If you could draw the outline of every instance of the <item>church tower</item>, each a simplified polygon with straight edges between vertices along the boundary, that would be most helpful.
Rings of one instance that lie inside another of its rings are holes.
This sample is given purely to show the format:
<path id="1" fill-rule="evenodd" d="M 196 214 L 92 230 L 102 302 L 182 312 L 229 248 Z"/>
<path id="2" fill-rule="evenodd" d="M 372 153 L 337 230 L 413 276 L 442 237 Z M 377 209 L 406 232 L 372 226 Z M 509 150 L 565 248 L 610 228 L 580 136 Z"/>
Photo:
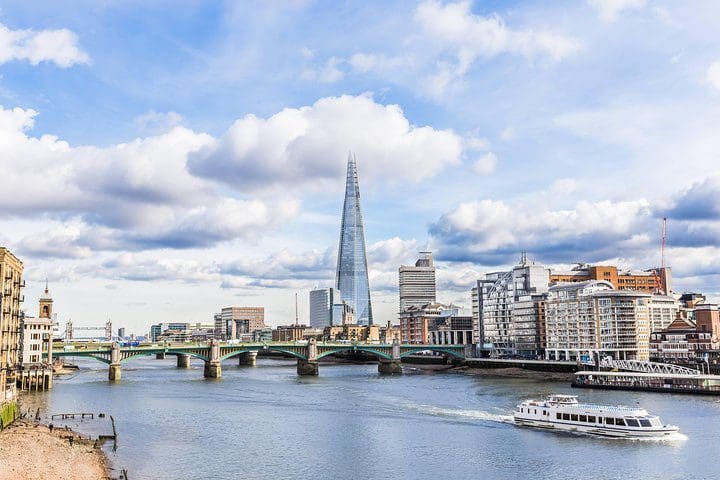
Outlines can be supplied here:
<path id="1" fill-rule="evenodd" d="M 53 300 L 49 292 L 47 278 L 46 280 L 46 286 L 43 294 L 39 300 L 38 318 L 52 318 L 52 314 Z"/>

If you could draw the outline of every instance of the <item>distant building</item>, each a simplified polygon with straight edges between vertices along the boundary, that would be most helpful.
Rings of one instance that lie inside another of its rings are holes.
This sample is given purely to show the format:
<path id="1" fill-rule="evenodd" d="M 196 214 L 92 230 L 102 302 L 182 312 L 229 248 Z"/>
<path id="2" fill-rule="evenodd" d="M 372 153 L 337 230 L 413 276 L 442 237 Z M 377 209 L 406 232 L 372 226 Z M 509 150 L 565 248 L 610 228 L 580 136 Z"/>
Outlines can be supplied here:
<path id="1" fill-rule="evenodd" d="M 227 340 L 227 335 L 226 326 L 223 320 L 221 313 L 216 313 L 213 315 L 214 329 L 214 338 L 221 340 Z"/>
<path id="2" fill-rule="evenodd" d="M 472 332 L 473 320 L 473 316 L 451 316 L 443 318 L 441 322 L 436 322 L 434 327 L 429 330 L 430 340 L 430 344 L 445 345 L 469 345 L 473 343 L 473 337 Z"/>
<path id="3" fill-rule="evenodd" d="M 419 307 L 436 302 L 436 273 L 433 261 L 432 252 L 420 252 L 421 256 L 416 262 L 414 266 L 399 266 L 399 308 L 401 312 L 412 306 Z"/>
<path id="4" fill-rule="evenodd" d="M 695 321 L 698 332 L 709 333 L 711 341 L 716 343 L 720 341 L 720 310 L 717 304 L 700 304 L 696 306 L 695 313 Z"/>
<path id="5" fill-rule="evenodd" d="M 670 267 L 650 269 L 643 271 L 621 271 L 615 266 L 579 264 L 570 271 L 562 271 L 554 270 L 550 272 L 550 282 L 554 284 L 574 282 L 583 282 L 591 280 L 602 280 L 610 282 L 616 290 L 630 290 L 648 293 L 661 293 L 668 294 L 672 293 L 672 273 Z"/>
<path id="6" fill-rule="evenodd" d="M 648 360 L 649 350 L 650 328 L 648 306 L 651 300 L 651 294 L 632 291 L 617 291 L 609 281 L 591 281 L 561 284 L 550 287 L 545 305 L 545 354 L 547 359 L 558 360 L 575 360 L 584 357 L 592 358 L 597 352 L 601 357 L 608 356 L 617 359 Z"/>
<path id="7" fill-rule="evenodd" d="M 188 323 L 169 323 L 171 324 L 160 324 L 161 327 L 167 325 L 168 328 L 163 329 L 159 335 L 156 335 L 154 341 L 176 343 L 199 342 L 204 342 L 214 338 L 214 324 Z"/>
<path id="8" fill-rule="evenodd" d="M 421 344 L 428 344 L 430 341 L 430 331 L 436 329 L 436 324 L 444 321 L 447 317 L 458 316 L 459 308 L 453 305 L 447 305 L 439 303 L 432 303 L 421 306 L 411 306 L 400 313 L 400 325 L 401 339 L 402 343 Z"/>
<path id="9" fill-rule="evenodd" d="M 336 288 L 323 288 L 310 291 L 309 296 L 309 322 L 311 327 L 322 329 L 329 326 L 342 324 L 343 306 L 343 302 L 341 298 L 341 294 Z"/>
<path id="10" fill-rule="evenodd" d="M 222 322 L 225 326 L 225 334 L 227 339 L 238 339 L 241 334 L 252 334 L 255 330 L 260 329 L 265 327 L 264 318 L 264 307 L 240 307 L 235 306 L 222 308 L 221 313 Z"/>
<path id="11" fill-rule="evenodd" d="M 380 342 L 385 328 L 378 325 L 372 325 L 342 324 L 344 325 L 331 326 L 325 327 L 322 333 L 322 339 L 329 341 L 334 341 L 345 340 L 361 342 Z"/>
<path id="12" fill-rule="evenodd" d="M 126 338 L 125 332 L 125 328 L 121 328 L 118 328 L 118 338 L 121 342 L 122 341 Z"/>
<path id="13" fill-rule="evenodd" d="M 162 323 L 156 324 L 151 326 L 150 331 L 150 340 L 153 342 L 159 341 L 161 336 L 169 331 L 173 331 L 178 332 L 185 331 L 190 329 L 190 323 L 172 322 L 167 323 Z"/>
<path id="14" fill-rule="evenodd" d="M 291 342 L 296 341 L 303 340 L 305 332 L 309 327 L 301 324 L 302 325 L 295 325 L 279 326 L 274 330 L 272 332 L 272 341 Z"/>
<path id="15" fill-rule="evenodd" d="M 272 341 L 272 328 L 268 327 L 263 328 L 254 330 L 253 335 L 252 341 L 257 342 L 267 342 Z"/>
<path id="16" fill-rule="evenodd" d="M 20 323 L 21 315 L 20 304 L 23 300 L 22 291 L 24 284 L 22 277 L 24 267 L 22 262 L 5 247 L 0 247 L 0 408 L 5 400 L 14 400 L 15 394 L 16 375 L 20 364 Z"/>
<path id="17" fill-rule="evenodd" d="M 517 355 L 531 357 L 540 355 L 542 348 L 541 336 L 542 326 L 542 306 L 549 283 L 549 270 L 542 266 L 529 262 L 523 253 L 520 263 L 510 271 L 487 273 L 483 279 L 478 280 L 472 294 L 474 323 L 473 341 L 479 345 L 481 350 L 490 350 L 494 356 L 512 356 Z"/>
<path id="18" fill-rule="evenodd" d="M 673 297 L 665 295 L 657 295 L 653 294 L 648 304 L 648 308 L 650 327 L 650 332 L 655 332 L 660 331 L 668 327 L 679 315 L 681 304 Z"/>

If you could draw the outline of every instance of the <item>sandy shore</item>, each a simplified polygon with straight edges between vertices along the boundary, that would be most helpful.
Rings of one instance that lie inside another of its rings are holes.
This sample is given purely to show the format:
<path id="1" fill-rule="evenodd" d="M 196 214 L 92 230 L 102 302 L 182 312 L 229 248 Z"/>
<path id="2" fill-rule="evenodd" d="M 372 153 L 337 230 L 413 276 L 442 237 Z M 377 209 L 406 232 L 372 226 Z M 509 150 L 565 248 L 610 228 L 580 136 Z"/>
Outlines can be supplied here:
<path id="1" fill-rule="evenodd" d="M 18 420 L 8 428 L 0 432 L 0 480 L 15 480 L 46 479 L 50 480 L 107 479 L 107 460 L 101 449 L 94 446 L 94 442 L 75 432 L 55 429 L 51 433 L 47 426 L 22 420 Z M 72 446 L 68 437 L 73 437 Z"/>

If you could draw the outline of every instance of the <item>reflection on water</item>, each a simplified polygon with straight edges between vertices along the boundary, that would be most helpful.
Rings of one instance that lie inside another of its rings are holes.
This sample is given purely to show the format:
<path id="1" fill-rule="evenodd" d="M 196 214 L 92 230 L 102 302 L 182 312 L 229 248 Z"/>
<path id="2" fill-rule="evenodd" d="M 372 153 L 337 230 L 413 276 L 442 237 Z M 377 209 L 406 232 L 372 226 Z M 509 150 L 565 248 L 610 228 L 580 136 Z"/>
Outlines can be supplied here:
<path id="1" fill-rule="evenodd" d="M 176 369 L 173 356 L 166 360 L 138 359 L 125 366 L 121 384 L 108 384 L 105 365 L 80 360 L 81 372 L 55 381 L 55 390 L 26 395 L 24 408 L 40 408 L 43 415 L 70 412 L 104 412 L 113 415 L 118 425 L 119 449 L 109 456 L 117 467 L 127 468 L 132 479 L 295 478 L 309 476 L 321 479 L 348 478 L 473 478 L 661 478 L 666 479 L 715 478 L 720 476 L 716 458 L 720 450 L 720 401 L 712 398 L 585 390 L 578 392 L 561 383 L 541 383 L 531 380 L 476 377 L 462 374 L 409 372 L 401 377 L 379 377 L 375 365 L 321 365 L 319 378 L 297 377 L 294 362 L 260 359 L 256 367 L 238 367 L 229 361 L 224 364 L 222 380 L 204 380 L 201 361 L 184 370 Z M 626 441 L 555 433 L 516 427 L 509 422 L 514 405 L 527 398 L 541 398 L 551 393 L 578 393 L 586 403 L 641 405 L 681 429 L 679 437 L 663 441 Z M 103 422 L 76 422 L 74 427 L 94 434 L 107 432 Z"/>

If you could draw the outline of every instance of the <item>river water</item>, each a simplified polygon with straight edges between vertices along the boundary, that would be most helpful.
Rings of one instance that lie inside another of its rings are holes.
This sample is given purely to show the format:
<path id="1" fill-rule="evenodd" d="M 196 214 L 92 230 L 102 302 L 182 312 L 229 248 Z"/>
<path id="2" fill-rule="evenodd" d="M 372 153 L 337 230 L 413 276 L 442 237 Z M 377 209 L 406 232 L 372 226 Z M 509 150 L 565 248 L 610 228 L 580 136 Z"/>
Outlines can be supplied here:
<path id="1" fill-rule="evenodd" d="M 224 363 L 222 380 L 204 380 L 201 362 L 193 362 L 188 370 L 175 369 L 175 360 L 136 359 L 124 365 L 121 384 L 107 383 L 107 366 L 91 361 L 79 361 L 82 371 L 69 377 L 58 378 L 52 391 L 24 395 L 23 408 L 40 408 L 43 415 L 68 412 L 107 412 L 115 417 L 119 439 L 118 450 L 109 456 L 115 467 L 128 469 L 130 479 L 314 478 L 319 479 L 521 479 L 528 478 L 573 479 L 587 478 L 704 479 L 720 478 L 720 398 L 572 389 L 565 383 L 551 383 L 520 379 L 479 377 L 455 373 L 430 373 L 406 368 L 403 377 L 378 376 L 376 365 L 320 364 L 320 377 L 297 377 L 294 361 L 259 359 L 256 367 L 241 367 L 230 361 Z M 514 406 L 526 398 L 542 398 L 551 393 L 574 393 L 585 403 L 641 405 L 665 421 L 680 426 L 681 435 L 665 441 L 615 440 L 523 429 L 506 422 Z M 87 421 L 77 426 L 80 431 L 97 428 Z"/>

